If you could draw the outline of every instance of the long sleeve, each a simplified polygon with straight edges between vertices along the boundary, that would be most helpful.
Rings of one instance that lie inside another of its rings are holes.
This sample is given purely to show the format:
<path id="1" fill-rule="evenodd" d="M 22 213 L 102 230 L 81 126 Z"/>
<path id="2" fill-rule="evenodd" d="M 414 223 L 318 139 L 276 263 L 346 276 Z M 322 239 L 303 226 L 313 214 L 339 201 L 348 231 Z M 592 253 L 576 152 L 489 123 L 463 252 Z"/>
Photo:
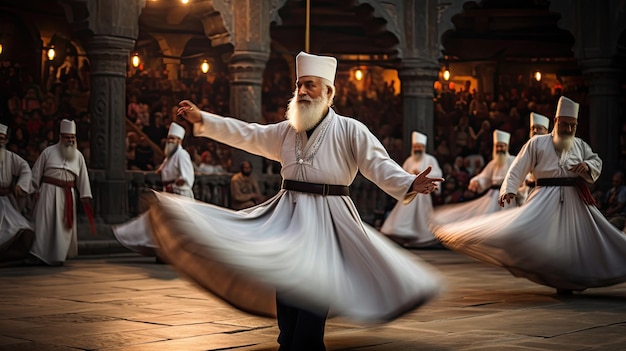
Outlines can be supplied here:
<path id="1" fill-rule="evenodd" d="M 24 192 L 28 193 L 32 193 L 32 184 L 31 186 L 32 178 L 32 172 L 30 167 L 26 161 L 22 158 L 14 154 L 12 158 L 12 166 L 13 176 L 17 177 L 17 184 Z"/>
<path id="2" fill-rule="evenodd" d="M 256 123 L 251 123 L 233 118 L 220 116 L 202 111 L 202 123 L 194 123 L 193 130 L 195 136 L 201 136 L 213 139 L 217 141 L 272 160 L 280 161 L 281 150 L 285 134 L 289 132 L 291 128 L 286 122 L 264 125 Z"/>

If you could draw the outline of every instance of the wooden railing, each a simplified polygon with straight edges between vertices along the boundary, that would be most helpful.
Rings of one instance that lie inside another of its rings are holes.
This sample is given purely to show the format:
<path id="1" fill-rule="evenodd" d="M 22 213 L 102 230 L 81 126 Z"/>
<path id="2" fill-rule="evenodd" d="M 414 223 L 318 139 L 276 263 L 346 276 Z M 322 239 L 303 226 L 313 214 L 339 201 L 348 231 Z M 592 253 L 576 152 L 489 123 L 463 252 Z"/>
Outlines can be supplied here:
<path id="1" fill-rule="evenodd" d="M 377 219 L 381 219 L 386 209 L 396 201 L 363 176 L 358 175 L 350 187 L 351 196 L 363 220 L 370 224 L 375 224 Z M 193 188 L 195 197 L 198 200 L 224 207 L 230 207 L 230 184 L 231 174 L 213 175 L 196 174 L 195 181 Z M 141 193 L 147 189 L 162 190 L 162 183 L 160 177 L 153 172 L 127 171 L 128 193 L 128 201 L 127 205 L 129 216 L 133 217 L 142 212 L 141 204 L 139 200 Z M 281 188 L 281 175 L 264 175 L 256 175 L 262 193 L 268 198 L 276 194 Z M 104 180 L 104 173 L 100 171 L 90 170 L 90 179 L 94 198 L 111 195 L 104 192 L 101 185 Z M 99 201 L 94 201 L 96 218 L 100 215 Z"/>

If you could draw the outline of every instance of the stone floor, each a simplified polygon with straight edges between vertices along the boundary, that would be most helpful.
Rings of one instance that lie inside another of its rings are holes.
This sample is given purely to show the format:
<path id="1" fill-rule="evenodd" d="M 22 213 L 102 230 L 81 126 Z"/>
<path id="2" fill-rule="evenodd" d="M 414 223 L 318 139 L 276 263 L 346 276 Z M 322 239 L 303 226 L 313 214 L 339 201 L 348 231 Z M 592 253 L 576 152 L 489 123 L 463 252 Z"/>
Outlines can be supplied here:
<path id="1" fill-rule="evenodd" d="M 208 350 L 269 351 L 278 349 L 275 341 L 278 331 L 274 320 L 247 315 L 224 304 L 182 278 L 168 266 L 154 263 L 154 259 L 128 254 L 83 257 L 69 261 L 63 267 L 0 267 L 0 350 L 66 351 L 77 350 L 117 351 Z M 386 325 L 365 325 L 342 319 L 329 319 L 326 331 L 327 350 L 391 351 L 400 350 L 446 351 L 474 350 L 626 350 L 626 284 L 587 291 L 569 296 L 556 295 L 554 290 L 511 276 L 507 271 L 476 262 L 446 250 L 418 250 L 414 253 L 438 268 L 447 279 L 447 290 L 441 297 L 427 305 Z"/>

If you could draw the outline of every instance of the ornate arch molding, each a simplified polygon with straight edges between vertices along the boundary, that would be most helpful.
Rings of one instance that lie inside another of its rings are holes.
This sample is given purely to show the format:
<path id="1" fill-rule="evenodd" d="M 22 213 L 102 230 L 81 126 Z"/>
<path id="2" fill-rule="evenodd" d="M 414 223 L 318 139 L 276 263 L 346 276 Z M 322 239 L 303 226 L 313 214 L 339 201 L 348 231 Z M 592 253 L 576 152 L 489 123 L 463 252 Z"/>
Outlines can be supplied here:
<path id="1" fill-rule="evenodd" d="M 576 58 L 580 59 L 611 56 L 615 54 L 625 55 L 623 44 L 623 37 L 626 30 L 626 2 L 620 1 L 602 2 L 598 3 L 585 0 L 551 0 L 550 9 L 561 14 L 560 26 L 571 33 L 575 39 L 573 50 Z M 594 24 L 607 22 L 607 26 L 596 27 Z M 590 30 L 590 29 L 604 27 L 601 31 Z M 592 19 L 596 22 L 590 23 L 588 19 Z M 597 40 L 599 34 L 603 40 Z"/>
<path id="2" fill-rule="evenodd" d="M 438 39 L 440 52 L 440 56 L 444 48 L 442 44 L 442 37 L 447 31 L 455 29 L 452 19 L 454 15 L 459 14 L 463 12 L 463 8 L 465 1 L 445 0 L 438 0 Z"/>

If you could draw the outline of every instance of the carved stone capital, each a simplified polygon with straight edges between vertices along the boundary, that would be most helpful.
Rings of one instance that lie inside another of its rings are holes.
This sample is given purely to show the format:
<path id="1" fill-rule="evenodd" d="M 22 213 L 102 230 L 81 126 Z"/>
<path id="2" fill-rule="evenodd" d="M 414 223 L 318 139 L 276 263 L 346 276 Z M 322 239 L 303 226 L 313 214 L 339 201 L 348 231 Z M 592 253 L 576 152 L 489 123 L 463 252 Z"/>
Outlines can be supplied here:
<path id="1" fill-rule="evenodd" d="M 131 51 L 134 47 L 135 40 L 131 39 L 111 36 L 92 36 L 85 44 L 87 54 L 90 60 L 92 76 L 103 75 L 107 75 L 125 77 L 126 73 L 128 58 Z"/>
<path id="2" fill-rule="evenodd" d="M 231 75 L 231 85 L 261 85 L 263 73 L 265 69 L 269 54 L 268 52 L 252 51 L 237 51 L 232 56 L 229 64 L 229 68 Z"/>
<path id="3" fill-rule="evenodd" d="M 399 69 L 398 74 L 401 81 L 403 95 L 407 97 L 409 96 L 420 97 L 433 97 L 433 83 L 437 78 L 439 70 L 438 66 L 430 67 L 406 67 Z"/>
<path id="4" fill-rule="evenodd" d="M 583 67 L 582 74 L 588 82 L 590 96 L 619 96 L 620 92 L 619 85 L 621 77 L 624 72 L 610 59 L 588 59 L 579 61 L 580 66 Z"/>

